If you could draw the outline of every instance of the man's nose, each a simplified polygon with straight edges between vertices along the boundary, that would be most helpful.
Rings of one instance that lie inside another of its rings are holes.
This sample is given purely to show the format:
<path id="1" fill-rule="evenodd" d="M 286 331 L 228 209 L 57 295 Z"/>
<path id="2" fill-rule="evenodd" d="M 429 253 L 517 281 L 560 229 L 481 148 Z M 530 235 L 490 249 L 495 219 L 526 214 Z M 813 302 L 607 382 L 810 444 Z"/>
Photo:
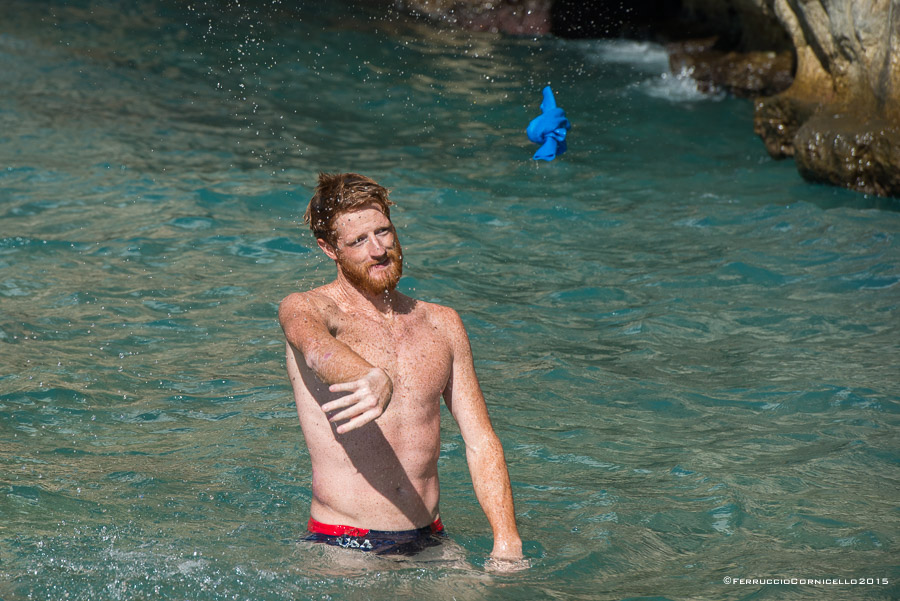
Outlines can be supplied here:
<path id="1" fill-rule="evenodd" d="M 386 251 L 386 247 L 375 235 L 371 235 L 368 239 L 367 244 L 370 254 L 374 256 L 382 256 Z"/>

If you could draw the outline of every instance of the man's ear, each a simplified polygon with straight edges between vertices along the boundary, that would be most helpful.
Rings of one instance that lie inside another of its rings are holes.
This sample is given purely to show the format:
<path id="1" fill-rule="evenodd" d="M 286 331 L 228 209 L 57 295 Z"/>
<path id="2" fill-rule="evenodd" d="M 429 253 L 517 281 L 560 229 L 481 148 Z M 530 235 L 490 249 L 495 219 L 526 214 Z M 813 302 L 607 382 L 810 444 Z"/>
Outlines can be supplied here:
<path id="1" fill-rule="evenodd" d="M 337 260 L 336 251 L 333 246 L 323 239 L 321 238 L 317 238 L 317 243 L 319 247 L 327 256 L 333 260 Z"/>

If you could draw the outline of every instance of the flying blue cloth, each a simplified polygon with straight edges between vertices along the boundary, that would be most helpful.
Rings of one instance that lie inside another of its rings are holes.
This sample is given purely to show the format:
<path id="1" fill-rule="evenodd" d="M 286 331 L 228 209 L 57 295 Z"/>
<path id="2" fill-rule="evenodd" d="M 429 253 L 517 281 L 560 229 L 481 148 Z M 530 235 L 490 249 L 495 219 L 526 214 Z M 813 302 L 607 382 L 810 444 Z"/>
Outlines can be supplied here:
<path id="1" fill-rule="evenodd" d="M 543 90 L 543 100 L 541 104 L 542 114 L 531 121 L 526 130 L 528 138 L 533 142 L 542 145 L 533 156 L 533 160 L 542 160 L 551 161 L 558 155 L 563 154 L 567 148 L 565 140 L 567 132 L 571 127 L 569 120 L 565 117 L 565 112 L 557 106 L 550 86 L 546 86 Z"/>

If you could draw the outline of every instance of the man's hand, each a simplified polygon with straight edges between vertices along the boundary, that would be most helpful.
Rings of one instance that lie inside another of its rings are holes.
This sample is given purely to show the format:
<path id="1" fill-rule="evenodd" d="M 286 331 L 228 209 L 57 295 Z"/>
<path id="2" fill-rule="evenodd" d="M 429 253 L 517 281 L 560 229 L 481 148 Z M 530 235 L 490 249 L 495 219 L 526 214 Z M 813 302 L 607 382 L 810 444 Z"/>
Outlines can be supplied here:
<path id="1" fill-rule="evenodd" d="M 337 434 L 344 434 L 375 420 L 383 414 L 389 403 L 393 392 L 393 384 L 387 373 L 382 369 L 376 367 L 367 372 L 363 377 L 357 380 L 343 383 L 334 384 L 329 387 L 329 391 L 349 393 L 322 406 L 322 410 L 326 413 L 343 410 L 329 417 L 329 421 L 334 422 L 347 421 L 336 428 Z"/>
<path id="2" fill-rule="evenodd" d="M 496 537 L 491 555 L 491 557 L 500 560 L 520 560 L 523 556 L 521 539 L 516 535 L 503 539 Z"/>
<path id="3" fill-rule="evenodd" d="M 494 546 L 490 556 L 485 564 L 485 570 L 492 572 L 500 572 L 504 573 L 521 571 L 530 568 L 530 561 L 522 556 L 522 544 L 517 535 L 507 540 L 495 540 Z"/>
<path id="4" fill-rule="evenodd" d="M 523 571 L 530 568 L 531 564 L 529 560 L 525 558 L 513 559 L 501 559 L 490 556 L 485 563 L 485 570 L 489 572 L 500 573 L 507 573 Z"/>

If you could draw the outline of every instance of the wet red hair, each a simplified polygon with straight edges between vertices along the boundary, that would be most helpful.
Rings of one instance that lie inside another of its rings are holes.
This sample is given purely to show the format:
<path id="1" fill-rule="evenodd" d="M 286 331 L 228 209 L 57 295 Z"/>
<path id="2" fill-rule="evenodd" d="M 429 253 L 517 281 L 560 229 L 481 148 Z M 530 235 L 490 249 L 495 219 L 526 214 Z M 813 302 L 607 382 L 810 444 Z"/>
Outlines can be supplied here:
<path id="1" fill-rule="evenodd" d="M 340 214 L 374 203 L 390 220 L 390 206 L 394 204 L 389 198 L 389 191 L 370 178 L 356 173 L 341 173 L 335 174 L 319 173 L 317 186 L 304 215 L 304 219 L 317 239 L 322 239 L 333 247 L 336 246 L 335 231 L 333 226 L 336 219 Z"/>

